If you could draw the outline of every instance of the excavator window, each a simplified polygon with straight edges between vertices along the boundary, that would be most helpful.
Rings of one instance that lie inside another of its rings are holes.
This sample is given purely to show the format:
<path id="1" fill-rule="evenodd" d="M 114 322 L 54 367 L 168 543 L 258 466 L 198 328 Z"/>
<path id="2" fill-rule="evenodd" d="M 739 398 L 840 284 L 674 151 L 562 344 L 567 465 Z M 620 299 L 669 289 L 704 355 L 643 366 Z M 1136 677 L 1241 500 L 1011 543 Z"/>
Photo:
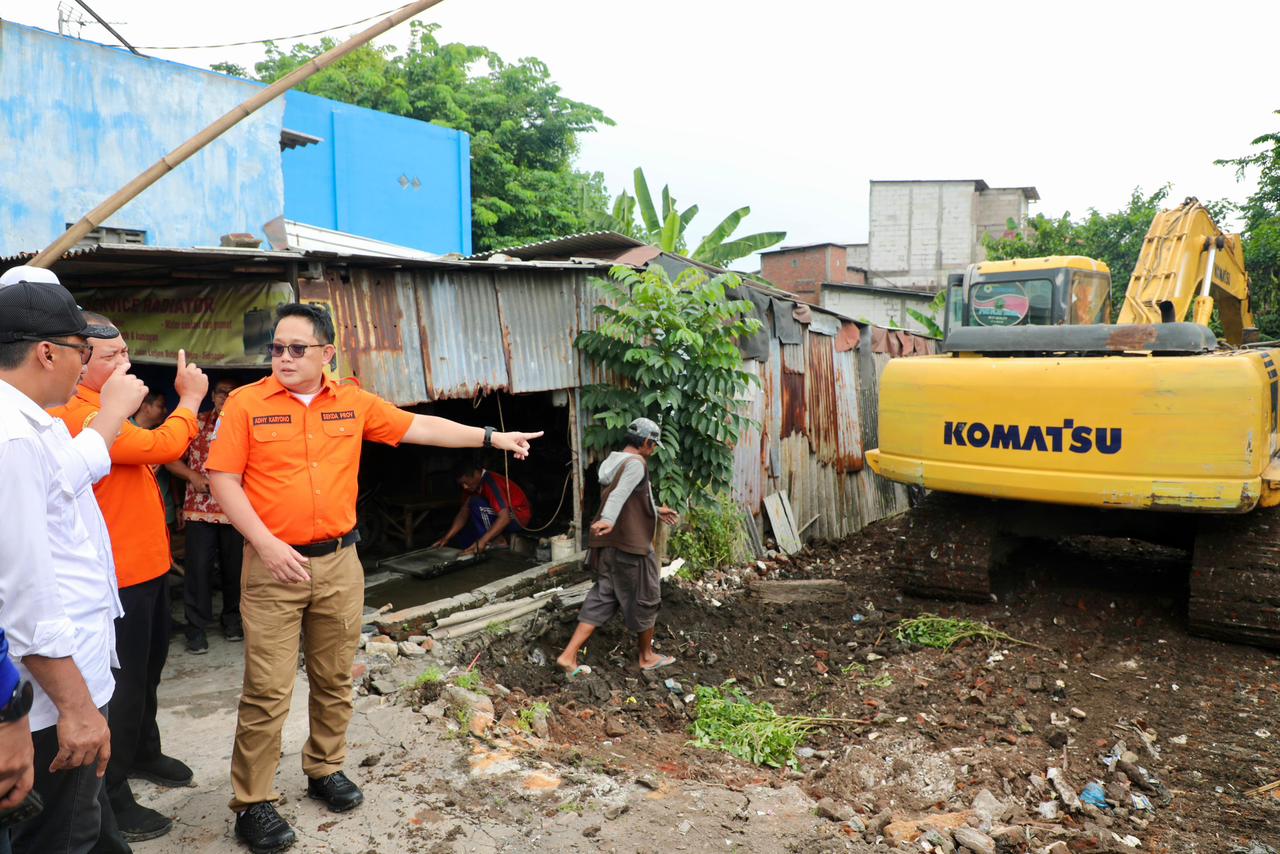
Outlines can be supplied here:
<path id="1" fill-rule="evenodd" d="M 970 316 L 978 326 L 1052 325 L 1054 284 L 1051 279 L 1033 279 L 983 283 L 976 284 L 970 288 Z"/>
<path id="2" fill-rule="evenodd" d="M 1110 323 L 1110 277 L 1101 273 L 1073 271 L 1071 281 L 1070 304 L 1070 321 L 1071 325 L 1096 324 Z"/>

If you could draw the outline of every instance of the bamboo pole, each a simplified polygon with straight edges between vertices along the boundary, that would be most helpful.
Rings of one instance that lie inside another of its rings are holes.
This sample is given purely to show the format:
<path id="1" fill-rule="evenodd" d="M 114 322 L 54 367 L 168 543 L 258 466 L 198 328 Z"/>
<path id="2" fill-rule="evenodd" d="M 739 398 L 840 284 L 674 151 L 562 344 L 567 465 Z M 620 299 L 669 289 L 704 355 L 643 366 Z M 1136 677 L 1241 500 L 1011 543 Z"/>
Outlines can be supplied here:
<path id="1" fill-rule="evenodd" d="M 28 263 L 32 266 L 48 268 L 87 234 L 170 171 L 238 123 L 296 85 L 382 34 L 442 1 L 440 0 L 415 0 L 341 44 L 313 59 L 235 107 L 194 136 L 180 145 L 92 210 Z"/>

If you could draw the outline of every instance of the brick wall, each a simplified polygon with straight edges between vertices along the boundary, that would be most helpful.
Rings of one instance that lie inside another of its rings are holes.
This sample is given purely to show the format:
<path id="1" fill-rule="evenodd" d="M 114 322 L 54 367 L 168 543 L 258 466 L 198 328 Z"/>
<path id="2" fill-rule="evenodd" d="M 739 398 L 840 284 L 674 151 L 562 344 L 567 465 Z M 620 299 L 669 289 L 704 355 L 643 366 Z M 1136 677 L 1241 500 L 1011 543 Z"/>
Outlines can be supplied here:
<path id="1" fill-rule="evenodd" d="M 821 285 L 825 282 L 845 282 L 847 278 L 847 250 L 843 245 L 826 244 L 778 250 L 765 253 L 761 255 L 761 275 L 776 287 L 794 294 L 806 301 L 820 305 L 822 297 Z"/>

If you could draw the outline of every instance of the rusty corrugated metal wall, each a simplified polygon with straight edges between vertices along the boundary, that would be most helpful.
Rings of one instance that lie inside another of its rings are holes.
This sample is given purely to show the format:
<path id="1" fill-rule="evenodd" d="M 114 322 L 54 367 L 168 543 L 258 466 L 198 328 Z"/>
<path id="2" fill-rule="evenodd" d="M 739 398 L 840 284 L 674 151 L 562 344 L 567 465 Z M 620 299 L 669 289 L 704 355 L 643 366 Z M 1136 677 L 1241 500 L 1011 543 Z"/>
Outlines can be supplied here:
<path id="1" fill-rule="evenodd" d="M 577 388 L 603 379 L 601 372 L 575 350 L 577 332 L 597 325 L 592 309 L 604 296 L 589 282 L 594 270 L 510 268 L 474 264 L 467 268 L 426 266 L 395 271 L 350 267 L 341 272 L 328 271 L 322 284 L 338 324 L 342 357 L 365 386 L 401 406 L 496 390 L 520 393 Z M 760 380 L 759 388 L 744 402 L 757 426 L 746 431 L 734 451 L 733 494 L 759 518 L 765 494 L 786 490 L 800 525 L 813 521 L 805 537 L 838 538 L 907 508 L 906 487 L 881 479 L 864 466 L 864 450 L 878 443 L 875 424 L 879 376 L 892 354 L 931 351 L 930 343 L 905 334 L 850 328 L 835 336 L 814 330 L 830 330 L 832 317 L 824 314 L 822 323 L 804 324 L 801 343 L 785 344 L 771 334 L 767 360 L 743 363 Z"/>

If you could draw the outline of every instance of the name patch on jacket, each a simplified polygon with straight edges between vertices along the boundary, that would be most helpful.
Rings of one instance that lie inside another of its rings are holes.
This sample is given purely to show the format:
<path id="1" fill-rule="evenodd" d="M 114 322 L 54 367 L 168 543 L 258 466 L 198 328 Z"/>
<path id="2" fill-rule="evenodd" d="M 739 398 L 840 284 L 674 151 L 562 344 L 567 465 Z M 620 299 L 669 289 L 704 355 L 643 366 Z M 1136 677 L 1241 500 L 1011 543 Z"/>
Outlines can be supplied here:
<path id="1" fill-rule="evenodd" d="M 274 424 L 292 424 L 292 416 L 288 414 L 281 415 L 272 415 L 254 416 L 252 419 L 253 426 L 269 425 Z"/>
<path id="2" fill-rule="evenodd" d="M 1073 419 L 1066 419 L 1059 425 L 1019 425 L 997 424 L 989 425 L 979 422 L 944 422 L 943 444 L 955 446 L 1023 451 L 1035 451 L 1060 453 L 1064 451 L 1077 454 L 1096 452 L 1106 455 L 1116 454 L 1122 449 L 1122 429 L 1077 425 Z"/>
<path id="3" fill-rule="evenodd" d="M 357 414 L 352 410 L 341 410 L 339 411 L 325 411 L 321 412 L 321 417 L 322 421 L 340 421 L 355 420 Z"/>

